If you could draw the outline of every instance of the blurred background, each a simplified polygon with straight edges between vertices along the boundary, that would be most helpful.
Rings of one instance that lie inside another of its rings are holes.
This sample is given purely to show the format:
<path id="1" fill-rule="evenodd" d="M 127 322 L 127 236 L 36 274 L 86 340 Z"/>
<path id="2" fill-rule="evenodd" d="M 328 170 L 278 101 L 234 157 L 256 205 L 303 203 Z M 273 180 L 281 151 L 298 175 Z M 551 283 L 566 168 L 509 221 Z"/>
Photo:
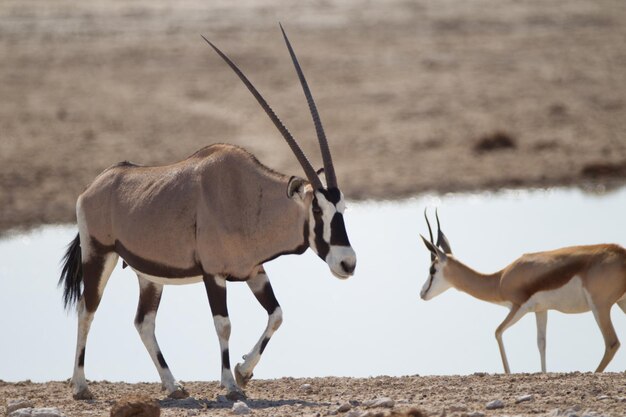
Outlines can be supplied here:
<path id="1" fill-rule="evenodd" d="M 106 167 L 124 159 L 143 164 L 168 164 L 184 158 L 201 147 L 218 141 L 238 144 L 250 149 L 264 164 L 288 174 L 302 175 L 297 162 L 271 123 L 233 73 L 200 38 L 201 33 L 221 47 L 243 68 L 318 165 L 320 160 L 308 109 L 278 28 L 279 20 L 285 26 L 309 81 L 329 137 L 341 187 L 350 199 L 391 199 L 426 192 L 468 191 L 513 187 L 567 185 L 615 186 L 626 179 L 626 4 L 622 1 L 460 0 L 238 1 L 73 1 L 3 0 L 0 4 L 0 232 L 13 227 L 75 221 L 75 202 L 79 193 Z"/>

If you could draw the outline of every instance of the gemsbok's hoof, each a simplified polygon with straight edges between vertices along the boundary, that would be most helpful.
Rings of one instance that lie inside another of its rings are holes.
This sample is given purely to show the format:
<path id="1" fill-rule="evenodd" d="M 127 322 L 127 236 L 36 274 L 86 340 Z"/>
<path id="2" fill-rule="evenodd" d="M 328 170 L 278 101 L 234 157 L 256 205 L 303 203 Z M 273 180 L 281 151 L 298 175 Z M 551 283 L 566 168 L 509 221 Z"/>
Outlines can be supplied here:
<path id="1" fill-rule="evenodd" d="M 237 389 L 233 389 L 226 394 L 226 398 L 231 401 L 242 401 L 247 399 L 246 395 L 245 394 L 242 390 Z"/>
<path id="2" fill-rule="evenodd" d="M 187 390 L 182 386 L 178 385 L 175 390 L 168 394 L 168 398 L 175 399 L 184 399 L 189 397 L 189 394 Z"/>
<path id="3" fill-rule="evenodd" d="M 90 400 L 94 399 L 94 397 L 90 390 L 87 388 L 85 388 L 80 391 L 76 393 L 73 393 L 73 398 L 76 400 Z"/>
<path id="4" fill-rule="evenodd" d="M 240 363 L 235 366 L 234 373 L 237 384 L 241 387 L 245 387 L 250 380 L 253 376 L 252 372 L 247 376 L 242 374 L 240 370 L 242 364 Z"/>

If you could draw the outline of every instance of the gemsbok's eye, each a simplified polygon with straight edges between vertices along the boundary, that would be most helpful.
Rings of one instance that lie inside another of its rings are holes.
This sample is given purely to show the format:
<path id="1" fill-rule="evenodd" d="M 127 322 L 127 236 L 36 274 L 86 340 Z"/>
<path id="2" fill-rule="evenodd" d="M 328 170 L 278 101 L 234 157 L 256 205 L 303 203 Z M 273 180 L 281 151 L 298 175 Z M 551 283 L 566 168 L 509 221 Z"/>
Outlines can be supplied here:
<path id="1" fill-rule="evenodd" d="M 317 214 L 321 214 L 322 213 L 322 209 L 319 207 L 315 207 L 315 205 L 312 209 L 313 213 Z"/>

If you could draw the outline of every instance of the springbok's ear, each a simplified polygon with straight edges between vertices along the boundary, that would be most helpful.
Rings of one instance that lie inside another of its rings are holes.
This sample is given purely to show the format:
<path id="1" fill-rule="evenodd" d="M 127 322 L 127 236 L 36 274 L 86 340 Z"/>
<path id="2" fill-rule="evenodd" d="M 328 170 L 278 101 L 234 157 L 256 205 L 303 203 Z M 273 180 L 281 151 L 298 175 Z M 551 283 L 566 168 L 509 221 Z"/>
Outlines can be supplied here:
<path id="1" fill-rule="evenodd" d="M 441 262 L 445 262 L 447 259 L 447 255 L 440 249 L 434 245 L 420 234 L 420 236 L 428 250 L 432 253 L 437 256 L 437 257 Z"/>
<path id="2" fill-rule="evenodd" d="M 289 181 L 287 188 L 287 195 L 289 198 L 293 198 L 294 194 L 298 194 L 302 198 L 304 195 L 304 189 L 307 183 L 307 181 L 302 178 L 296 176 L 292 176 Z"/>

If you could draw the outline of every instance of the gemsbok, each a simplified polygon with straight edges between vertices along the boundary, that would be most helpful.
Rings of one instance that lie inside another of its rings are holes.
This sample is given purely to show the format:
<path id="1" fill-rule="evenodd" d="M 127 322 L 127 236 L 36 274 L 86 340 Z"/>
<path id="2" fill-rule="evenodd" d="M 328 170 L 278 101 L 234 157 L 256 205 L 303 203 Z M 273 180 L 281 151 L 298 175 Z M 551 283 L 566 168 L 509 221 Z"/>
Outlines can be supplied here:
<path id="1" fill-rule="evenodd" d="M 336 277 L 344 279 L 354 274 L 356 255 L 350 244 L 344 223 L 344 199 L 337 182 L 329 148 L 315 104 L 295 54 L 281 25 L 282 33 L 306 97 L 315 126 L 323 160 L 325 184 L 290 133 L 256 89 L 235 64 L 213 44 L 204 38 L 245 84 L 283 136 L 305 172 L 307 180 L 296 176 L 287 176 L 269 169 L 243 148 L 224 144 L 217 144 L 206 147 L 180 162 L 165 166 L 142 166 L 127 162 L 116 164 L 99 175 L 77 199 L 78 234 L 68 247 L 59 284 L 64 286 L 64 300 L 66 309 L 77 303 L 78 331 L 74 370 L 71 382 L 74 399 L 92 399 L 84 374 L 85 349 L 88 333 L 106 284 L 119 258 L 137 273 L 140 290 L 135 326 L 159 374 L 164 389 L 171 398 L 183 398 L 189 395 L 172 375 L 155 338 L 155 319 L 164 285 L 204 282 L 221 350 L 221 385 L 226 388 L 228 399 L 245 398 L 243 390 L 269 341 L 282 322 L 282 312 L 264 268 L 265 263 L 284 254 L 302 254 L 309 246 L 325 262 Z M 229 341 L 231 330 L 227 306 L 226 281 L 244 281 L 268 315 L 267 326 L 258 341 L 232 372 L 230 368 Z"/>
<path id="2" fill-rule="evenodd" d="M 425 213 L 431 241 L 420 235 L 431 254 L 431 264 L 428 278 L 421 291 L 421 299 L 429 300 L 452 287 L 485 301 L 509 307 L 510 312 L 496 330 L 495 334 L 498 344 L 505 373 L 511 373 L 502 338 L 503 332 L 527 313 L 534 312 L 536 316 L 537 332 L 537 342 L 540 354 L 542 372 L 546 372 L 546 330 L 548 310 L 556 310 L 565 313 L 580 313 L 592 311 L 605 341 L 605 353 L 595 372 L 602 372 L 613 358 L 620 345 L 610 317 L 610 310 L 616 302 L 626 314 L 626 250 L 619 245 L 607 244 L 568 247 L 549 251 L 525 254 L 501 270 L 491 274 L 480 274 L 453 257 L 448 239 L 441 230 L 437 214 L 438 235 L 436 245 L 433 240 L 432 229 Z"/>

